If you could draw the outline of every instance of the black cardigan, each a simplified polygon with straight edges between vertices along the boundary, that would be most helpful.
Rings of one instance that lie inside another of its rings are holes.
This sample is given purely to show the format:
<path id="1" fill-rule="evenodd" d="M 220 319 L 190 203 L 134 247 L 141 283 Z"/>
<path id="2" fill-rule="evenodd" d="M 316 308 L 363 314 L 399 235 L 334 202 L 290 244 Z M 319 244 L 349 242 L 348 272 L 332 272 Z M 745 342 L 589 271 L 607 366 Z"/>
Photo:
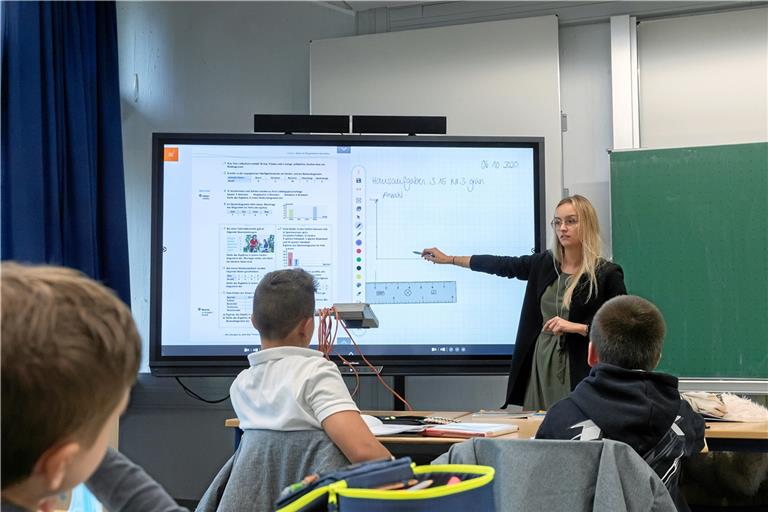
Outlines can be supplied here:
<path id="1" fill-rule="evenodd" d="M 544 322 L 541 312 L 540 300 L 545 290 L 557 277 L 554 260 L 551 251 L 517 257 L 483 255 L 473 255 L 470 260 L 470 268 L 474 271 L 479 271 L 500 276 L 528 281 L 525 292 L 510 371 L 505 404 L 513 404 L 522 405 L 532 366 L 533 349 Z M 621 266 L 602 259 L 597 269 L 597 292 L 587 301 L 588 287 L 587 276 L 582 276 L 574 292 L 569 310 L 568 320 L 575 323 L 590 324 L 594 315 L 603 303 L 615 296 L 626 294 Z M 572 391 L 578 383 L 590 373 L 587 358 L 588 338 L 575 333 L 568 333 L 565 338 L 568 349 L 571 386 Z"/>

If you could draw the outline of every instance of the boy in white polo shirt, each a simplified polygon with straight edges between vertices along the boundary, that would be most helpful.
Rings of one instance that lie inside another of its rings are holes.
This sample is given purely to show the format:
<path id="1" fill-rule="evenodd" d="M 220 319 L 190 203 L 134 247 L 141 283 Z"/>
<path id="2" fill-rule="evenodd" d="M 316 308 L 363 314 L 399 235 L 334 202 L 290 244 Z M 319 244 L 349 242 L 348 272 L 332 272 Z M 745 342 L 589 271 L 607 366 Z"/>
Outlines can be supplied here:
<path id="1" fill-rule="evenodd" d="M 240 373 L 231 386 L 231 400 L 242 429 L 261 429 L 283 431 L 322 429 L 352 463 L 391 457 L 390 453 L 373 435 L 363 420 L 335 364 L 325 359 L 322 353 L 308 348 L 314 332 L 314 316 L 316 284 L 312 275 L 301 269 L 287 269 L 267 273 L 258 285 L 254 294 L 252 322 L 261 335 L 261 350 L 248 356 L 250 367 Z"/>

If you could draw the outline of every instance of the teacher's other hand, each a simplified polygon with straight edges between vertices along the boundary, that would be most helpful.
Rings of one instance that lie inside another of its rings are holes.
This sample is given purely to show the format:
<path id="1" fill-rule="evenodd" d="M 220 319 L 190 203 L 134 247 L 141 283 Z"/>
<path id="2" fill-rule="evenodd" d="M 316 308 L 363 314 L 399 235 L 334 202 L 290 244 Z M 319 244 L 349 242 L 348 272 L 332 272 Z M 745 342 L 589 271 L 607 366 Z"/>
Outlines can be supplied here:
<path id="1" fill-rule="evenodd" d="M 445 264 L 452 263 L 452 258 L 444 253 L 436 247 L 433 247 L 422 250 L 421 257 L 428 261 L 438 264 Z"/>
<path id="2" fill-rule="evenodd" d="M 583 334 L 585 325 L 568 321 L 558 316 L 555 316 L 544 323 L 542 331 L 551 332 L 557 335 L 560 335 L 566 333 L 578 333 Z"/>

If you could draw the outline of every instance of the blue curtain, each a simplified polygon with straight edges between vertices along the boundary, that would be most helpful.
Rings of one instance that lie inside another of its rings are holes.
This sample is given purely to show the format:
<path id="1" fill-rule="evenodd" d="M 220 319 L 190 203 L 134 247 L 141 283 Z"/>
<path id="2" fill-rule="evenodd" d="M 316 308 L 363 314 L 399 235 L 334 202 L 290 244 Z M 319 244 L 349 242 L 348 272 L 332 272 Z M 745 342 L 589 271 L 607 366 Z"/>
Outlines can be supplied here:
<path id="1" fill-rule="evenodd" d="M 116 8 L 114 2 L 2 2 L 2 10 L 2 258 L 35 263 L 51 263 L 77 268 L 114 289 L 127 304 L 130 298 L 117 50 Z"/>

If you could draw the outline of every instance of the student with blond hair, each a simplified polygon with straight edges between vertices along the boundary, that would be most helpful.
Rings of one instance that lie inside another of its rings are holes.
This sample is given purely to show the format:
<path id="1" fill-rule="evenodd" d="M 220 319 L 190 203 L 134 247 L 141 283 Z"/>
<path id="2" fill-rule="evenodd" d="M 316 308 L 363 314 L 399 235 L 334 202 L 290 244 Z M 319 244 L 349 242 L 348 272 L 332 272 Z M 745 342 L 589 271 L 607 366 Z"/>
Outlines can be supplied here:
<path id="1" fill-rule="evenodd" d="M 570 392 L 588 374 L 587 355 L 589 325 L 600 306 L 612 297 L 626 293 L 622 267 L 603 258 L 597 214 L 588 199 L 578 194 L 565 198 L 558 203 L 551 224 L 554 234 L 554 243 L 549 251 L 516 257 L 486 255 L 450 256 L 435 247 L 423 249 L 422 258 L 437 264 L 451 264 L 490 274 L 527 281 L 508 384 L 505 404 L 520 404 L 527 410 L 547 409 Z"/>
<path id="2" fill-rule="evenodd" d="M 48 266 L 27 266 L 4 262 L 0 270 L 2 309 L 1 339 L 2 419 L 2 489 L 0 493 L 0 511 L 7 512 L 50 510 L 53 497 L 85 481 L 96 497 L 110 510 L 160 512 L 182 511 L 168 494 L 139 467 L 117 452 L 107 447 L 111 430 L 126 407 L 130 389 L 135 381 L 141 358 L 141 341 L 129 309 L 107 288 L 71 269 Z"/>

